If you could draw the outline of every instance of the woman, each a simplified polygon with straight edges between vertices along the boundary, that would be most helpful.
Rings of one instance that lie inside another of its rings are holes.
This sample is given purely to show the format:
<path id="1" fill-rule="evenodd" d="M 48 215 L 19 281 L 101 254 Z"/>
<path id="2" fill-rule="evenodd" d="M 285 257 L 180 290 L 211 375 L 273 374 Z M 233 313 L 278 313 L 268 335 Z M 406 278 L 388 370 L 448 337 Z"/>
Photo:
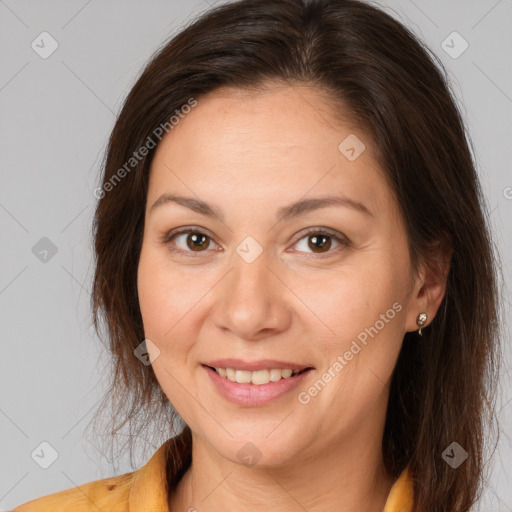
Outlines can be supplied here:
<path id="1" fill-rule="evenodd" d="M 468 511 L 478 498 L 484 477 L 484 430 L 494 395 L 499 328 L 497 273 L 484 202 L 463 123 L 441 67 L 405 27 L 379 9 L 355 0 L 241 0 L 210 10 L 167 43 L 149 63 L 128 96 L 110 138 L 94 225 L 96 264 L 93 299 L 96 329 L 104 317 L 116 366 L 110 395 L 132 415 L 142 409 L 149 421 L 158 413 L 169 413 L 168 434 L 172 435 L 177 412 L 186 425 L 180 434 L 169 438 L 140 470 L 39 498 L 15 509 L 19 512 L 46 510 L 245 511 Z"/>

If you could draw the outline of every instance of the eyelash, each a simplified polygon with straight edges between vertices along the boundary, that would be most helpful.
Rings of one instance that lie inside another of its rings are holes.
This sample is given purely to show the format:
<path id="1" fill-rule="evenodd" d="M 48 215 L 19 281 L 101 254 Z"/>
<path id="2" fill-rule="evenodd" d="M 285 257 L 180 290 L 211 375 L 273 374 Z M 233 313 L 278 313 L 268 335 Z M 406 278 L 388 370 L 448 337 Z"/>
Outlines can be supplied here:
<path id="1" fill-rule="evenodd" d="M 205 236 L 213 242 L 213 238 L 199 228 L 191 227 L 177 230 L 173 230 L 164 235 L 164 236 L 160 243 L 168 245 L 168 249 L 174 253 L 178 253 L 187 257 L 199 257 L 203 253 L 208 251 L 199 251 L 197 252 L 179 249 L 170 246 L 170 242 L 176 237 L 180 235 L 192 233 L 203 235 Z M 336 231 L 325 228 L 316 228 L 308 228 L 296 241 L 293 245 L 295 245 L 301 240 L 311 234 L 326 235 L 336 240 L 341 246 L 341 248 L 349 246 L 351 242 L 343 235 Z M 307 253 L 319 258 L 330 256 L 336 251 L 336 248 L 325 253 Z"/>

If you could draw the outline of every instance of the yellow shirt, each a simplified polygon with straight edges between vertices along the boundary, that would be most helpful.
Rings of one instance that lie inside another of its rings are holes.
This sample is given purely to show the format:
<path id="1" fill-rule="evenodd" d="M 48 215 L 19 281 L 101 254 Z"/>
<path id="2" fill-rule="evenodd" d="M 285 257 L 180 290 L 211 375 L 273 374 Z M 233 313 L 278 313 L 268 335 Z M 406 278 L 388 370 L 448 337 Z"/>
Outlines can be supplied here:
<path id="1" fill-rule="evenodd" d="M 167 482 L 177 483 L 190 464 L 190 432 L 187 427 L 181 434 L 169 439 L 155 452 L 147 463 L 136 471 L 117 476 L 86 483 L 77 487 L 40 497 L 19 506 L 10 512 L 169 512 Z M 413 500 L 413 486 L 407 467 L 394 484 L 387 499 L 383 512 L 412 512 Z"/>

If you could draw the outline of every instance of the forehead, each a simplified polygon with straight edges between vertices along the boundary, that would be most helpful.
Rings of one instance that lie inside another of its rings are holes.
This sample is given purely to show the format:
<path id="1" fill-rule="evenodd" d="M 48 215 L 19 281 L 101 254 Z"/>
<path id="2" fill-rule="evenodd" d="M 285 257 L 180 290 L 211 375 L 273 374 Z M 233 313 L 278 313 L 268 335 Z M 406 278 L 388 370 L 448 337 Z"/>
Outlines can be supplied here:
<path id="1" fill-rule="evenodd" d="M 197 99 L 197 105 L 176 124 L 158 145 L 151 167 L 149 195 L 153 197 L 174 187 L 184 190 L 192 188 L 192 192 L 199 196 L 210 196 L 214 192 L 218 203 L 218 192 L 234 195 L 241 201 L 279 200 L 284 195 L 293 201 L 309 193 L 341 193 L 364 199 L 370 208 L 374 205 L 374 211 L 384 208 L 391 198 L 381 170 L 373 154 L 373 140 L 342 111 L 342 107 L 330 101 L 326 94 L 310 86 L 277 86 L 261 90 L 219 89 Z"/>
<path id="2" fill-rule="evenodd" d="M 349 114 L 344 112 L 341 104 L 334 103 L 323 90 L 307 85 L 276 85 L 258 89 L 238 89 L 223 87 L 199 98 L 197 106 L 188 114 L 182 116 L 179 124 L 172 129 L 176 142 L 189 143 L 191 138 L 198 138 L 207 143 L 220 138 L 227 144 L 236 137 L 237 148 L 244 134 L 256 137 L 253 141 L 246 139 L 241 151 L 260 148 L 259 143 L 275 148 L 284 147 L 294 147 L 309 151 L 335 145 L 341 134 L 357 131 L 362 135 L 360 130 Z M 371 141 L 366 139 L 367 147 L 371 146 Z M 364 133 L 364 139 L 370 138 Z"/>

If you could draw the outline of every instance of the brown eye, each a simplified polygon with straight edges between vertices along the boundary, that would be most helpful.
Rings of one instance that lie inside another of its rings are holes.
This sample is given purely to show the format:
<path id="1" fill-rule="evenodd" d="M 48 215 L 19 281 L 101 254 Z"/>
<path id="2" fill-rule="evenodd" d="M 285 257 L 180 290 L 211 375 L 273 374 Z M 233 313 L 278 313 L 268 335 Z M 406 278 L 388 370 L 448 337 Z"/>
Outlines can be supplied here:
<path id="1" fill-rule="evenodd" d="M 328 234 L 327 236 L 323 234 L 319 236 L 308 236 L 309 241 L 308 246 L 315 252 L 319 251 L 320 252 L 325 252 L 329 250 L 332 244 L 330 238 L 331 238 Z"/>
<path id="2" fill-rule="evenodd" d="M 329 231 L 324 228 L 310 228 L 295 245 L 297 246 L 299 252 L 308 252 L 320 255 L 334 253 L 336 248 L 337 248 L 349 245 L 349 241 L 340 233 L 333 231 L 334 232 Z M 332 243 L 334 239 L 336 245 L 332 251 Z M 305 239 L 308 243 L 304 243 Z"/>
<path id="3" fill-rule="evenodd" d="M 188 256 L 194 256 L 201 252 L 207 252 L 213 239 L 208 235 L 198 229 L 190 228 L 177 231 L 172 231 L 165 235 L 162 241 L 163 244 L 167 245 L 170 251 Z M 322 228 L 311 228 L 293 245 L 298 246 L 302 243 L 305 247 L 299 248 L 299 252 L 312 253 L 320 256 L 327 255 L 334 252 L 332 242 L 334 239 L 335 243 L 334 249 L 346 247 L 350 244 L 349 240 L 340 233 Z M 308 240 L 307 244 L 303 244 L 305 240 Z M 185 238 L 180 240 L 183 236 Z"/>
<path id="4" fill-rule="evenodd" d="M 188 234 L 186 238 L 186 243 L 188 247 L 192 250 L 207 248 L 209 245 L 209 238 L 205 234 L 193 232 Z"/>
<path id="5" fill-rule="evenodd" d="M 174 252 L 189 252 L 187 253 L 196 252 L 194 253 L 203 252 L 210 247 L 211 238 L 208 235 L 198 230 L 189 228 L 176 232 L 172 232 L 166 235 L 161 243 L 167 244 L 169 249 Z"/>

